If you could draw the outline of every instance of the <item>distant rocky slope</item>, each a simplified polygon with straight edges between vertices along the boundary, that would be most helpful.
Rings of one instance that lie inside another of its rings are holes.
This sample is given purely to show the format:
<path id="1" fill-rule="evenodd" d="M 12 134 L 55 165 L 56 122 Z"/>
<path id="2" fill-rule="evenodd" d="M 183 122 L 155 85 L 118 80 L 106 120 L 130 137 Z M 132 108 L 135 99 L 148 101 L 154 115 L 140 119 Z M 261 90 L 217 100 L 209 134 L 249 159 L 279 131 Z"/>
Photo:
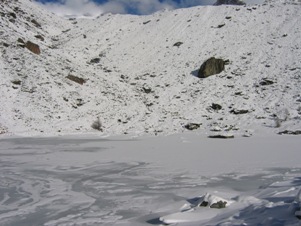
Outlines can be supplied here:
<path id="1" fill-rule="evenodd" d="M 226 133 L 238 136 L 248 136 L 261 131 L 276 133 L 283 131 L 294 131 L 301 127 L 301 96 L 300 92 L 301 72 L 301 6 L 296 2 L 268 2 L 262 5 L 252 6 L 223 5 L 198 7 L 160 12 L 147 16 L 119 15 L 104 14 L 94 19 L 63 19 L 38 7 L 34 2 L 28 0 L 0 1 L 0 96 L 0 133 L 5 134 L 36 135 L 54 135 L 80 133 L 97 133 L 106 135 L 127 134 L 137 135 L 146 134 L 168 134 L 186 131 L 189 128 L 195 128 L 197 132 L 218 135 Z M 198 72 L 202 64 L 212 56 L 227 62 L 222 72 L 205 78 L 198 78 Z"/>

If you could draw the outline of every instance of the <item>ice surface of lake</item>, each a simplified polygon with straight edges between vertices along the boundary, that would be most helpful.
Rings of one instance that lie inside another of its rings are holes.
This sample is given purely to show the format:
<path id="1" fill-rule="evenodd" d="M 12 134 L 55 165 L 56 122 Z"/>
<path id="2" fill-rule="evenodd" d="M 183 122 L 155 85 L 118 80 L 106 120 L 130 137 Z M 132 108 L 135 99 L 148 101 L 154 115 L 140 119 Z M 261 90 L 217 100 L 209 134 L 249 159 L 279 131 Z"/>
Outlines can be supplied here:
<path id="1" fill-rule="evenodd" d="M 234 202 L 223 213 L 206 220 L 206 225 L 215 225 L 221 223 L 228 225 L 248 223 L 255 224 L 270 218 L 266 225 L 299 225 L 299 221 L 294 215 L 294 209 L 299 204 L 294 201 L 301 184 L 301 157 L 300 153 L 301 139 L 296 136 L 267 136 L 224 140 L 210 139 L 189 134 L 182 134 L 165 137 L 128 139 L 106 139 L 95 137 L 28 138 L 12 138 L 0 140 L 0 225 L 22 226 L 27 225 L 137 225 L 161 224 L 159 218 L 164 216 L 172 222 L 184 222 L 178 225 L 195 225 L 191 222 L 201 222 L 201 214 L 196 214 L 199 209 L 192 208 L 191 215 L 179 214 L 181 207 L 191 199 L 209 193 L 216 194 Z"/>

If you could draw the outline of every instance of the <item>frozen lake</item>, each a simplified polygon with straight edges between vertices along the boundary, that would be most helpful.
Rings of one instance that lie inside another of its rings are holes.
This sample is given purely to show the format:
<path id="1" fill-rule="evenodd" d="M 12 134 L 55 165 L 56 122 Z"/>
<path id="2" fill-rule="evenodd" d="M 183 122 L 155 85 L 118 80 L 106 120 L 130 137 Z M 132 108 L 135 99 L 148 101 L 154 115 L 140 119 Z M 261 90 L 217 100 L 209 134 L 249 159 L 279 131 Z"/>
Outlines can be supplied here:
<path id="1" fill-rule="evenodd" d="M 266 201 L 273 194 L 274 200 L 270 199 L 271 208 L 261 216 L 266 219 L 269 215 L 276 221 L 271 221 L 273 225 L 299 225 L 298 219 L 288 212 L 283 221 L 275 216 L 281 211 L 290 209 L 301 184 L 301 157 L 300 152 L 301 138 L 293 136 L 276 136 L 241 138 L 226 140 L 210 139 L 196 135 L 183 134 L 165 137 L 128 139 L 106 139 L 94 137 L 27 138 L 12 138 L 0 140 L 0 225 L 32 225 L 160 225 L 159 217 L 176 212 L 187 200 L 203 195 L 207 192 L 221 194 L 226 198 L 236 200 L 232 197 L 254 197 L 261 200 L 257 207 L 265 208 Z M 245 206 L 237 206 L 242 213 L 235 222 L 256 223 L 255 214 L 260 222 L 260 215 L 249 209 L 244 216 Z M 234 214 L 226 212 L 227 217 L 207 221 L 208 225 L 213 225 L 217 222 L 234 222 L 228 217 Z M 283 184 L 276 189 L 279 195 L 275 195 L 275 183 Z M 281 193 L 285 195 L 282 201 L 276 200 Z"/>

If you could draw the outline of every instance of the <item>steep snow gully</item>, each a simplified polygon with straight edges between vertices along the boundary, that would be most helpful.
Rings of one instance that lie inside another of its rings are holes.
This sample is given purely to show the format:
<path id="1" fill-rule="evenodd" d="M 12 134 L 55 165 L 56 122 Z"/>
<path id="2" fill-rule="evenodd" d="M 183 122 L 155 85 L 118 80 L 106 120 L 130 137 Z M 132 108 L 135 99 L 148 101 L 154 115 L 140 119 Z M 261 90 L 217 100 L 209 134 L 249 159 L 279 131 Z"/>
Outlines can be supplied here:
<path id="1" fill-rule="evenodd" d="M 1 2 L 0 44 L 1 58 L 0 65 L 1 81 L 0 126 L 2 134 L 31 135 L 51 135 L 85 133 L 99 133 L 107 135 L 130 134 L 134 135 L 151 134 L 168 134 L 177 133 L 185 130 L 184 126 L 189 123 L 199 123 L 198 133 L 229 133 L 240 136 L 249 136 L 260 131 L 265 131 L 275 133 L 287 130 L 294 131 L 300 128 L 301 100 L 300 90 L 301 74 L 300 60 L 301 56 L 301 7 L 298 1 L 269 2 L 263 5 L 247 6 L 207 6 L 158 12 L 148 16 L 120 15 L 105 14 L 93 19 L 75 18 L 63 19 L 40 8 L 33 1 L 23 0 Z M 202 79 L 196 77 L 200 65 L 211 56 L 229 61 L 222 73 Z M 35 54 L 25 47 L 28 41 L 38 44 L 41 54 Z M 99 119 L 102 132 L 92 128 L 91 124 Z M 218 104 L 222 109 L 212 109 L 213 104 Z"/>

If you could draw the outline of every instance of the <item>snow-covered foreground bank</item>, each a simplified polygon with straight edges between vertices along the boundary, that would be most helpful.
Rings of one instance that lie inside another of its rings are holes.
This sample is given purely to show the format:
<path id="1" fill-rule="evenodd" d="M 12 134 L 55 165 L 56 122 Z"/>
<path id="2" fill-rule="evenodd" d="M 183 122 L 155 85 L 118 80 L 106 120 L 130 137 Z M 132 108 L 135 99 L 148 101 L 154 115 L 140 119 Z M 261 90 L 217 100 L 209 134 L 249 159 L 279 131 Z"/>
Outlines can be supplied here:
<path id="1" fill-rule="evenodd" d="M 194 134 L 183 134 L 165 137 L 132 139 L 118 138 L 103 139 L 95 137 L 27 138 L 0 139 L 0 225 L 111 225 L 159 225 L 164 223 L 175 223 L 181 225 L 301 225 L 295 214 L 300 204 L 301 169 L 300 152 L 301 141 L 299 136 L 256 136 L 249 138 L 239 138 L 228 140 L 210 139 Z M 226 208 L 220 209 L 200 207 L 207 200 L 209 205 L 219 201 L 226 201 Z"/>

